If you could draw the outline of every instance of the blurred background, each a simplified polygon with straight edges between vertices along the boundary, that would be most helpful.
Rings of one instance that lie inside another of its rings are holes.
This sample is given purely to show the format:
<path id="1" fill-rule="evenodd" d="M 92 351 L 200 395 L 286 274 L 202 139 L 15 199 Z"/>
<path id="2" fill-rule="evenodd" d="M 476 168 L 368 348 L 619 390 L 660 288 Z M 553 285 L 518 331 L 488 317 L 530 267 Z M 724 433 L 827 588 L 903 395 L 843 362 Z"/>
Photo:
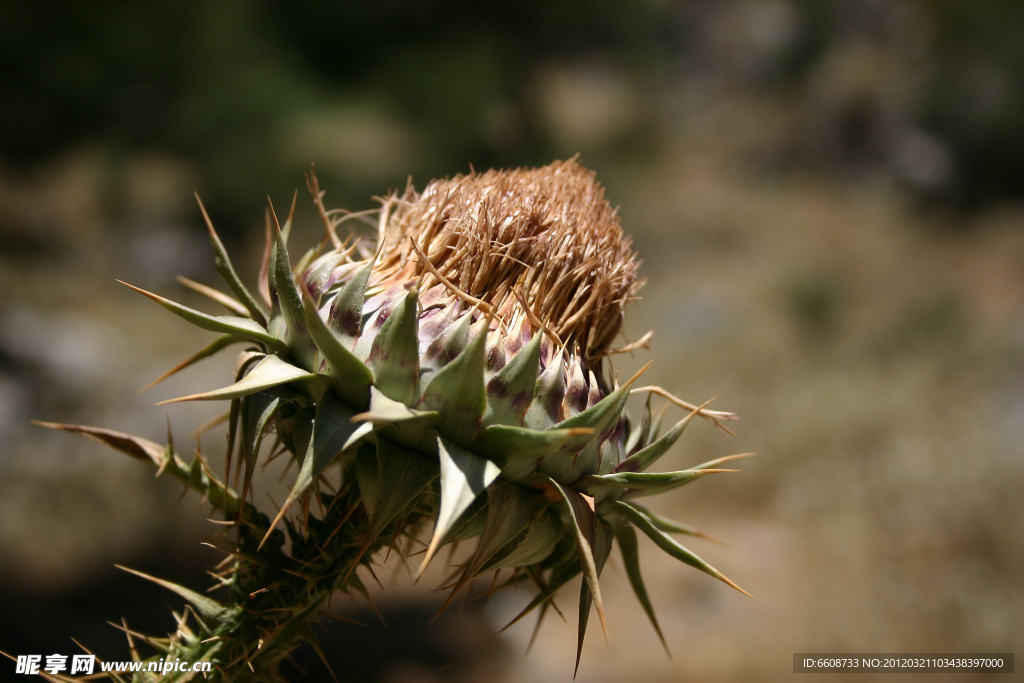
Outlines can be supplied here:
<path id="1" fill-rule="evenodd" d="M 94 424 L 163 440 L 168 419 L 183 450 L 195 448 L 194 429 L 219 412 L 211 404 L 153 408 L 155 401 L 227 384 L 232 359 L 211 360 L 140 396 L 137 389 L 203 344 L 207 336 L 113 282 L 116 277 L 197 306 L 206 306 L 174 280 L 178 274 L 219 286 L 192 191 L 200 193 L 244 276 L 252 280 L 261 254 L 264 198 L 283 204 L 301 187 L 295 243 L 313 243 L 320 231 L 301 176 L 314 161 L 330 206 L 364 210 L 389 189 L 474 169 L 542 164 L 576 154 L 597 173 L 642 258 L 648 283 L 626 319 L 629 339 L 655 329 L 652 350 L 618 362 L 624 373 L 653 358 L 656 382 L 689 400 L 741 413 L 735 440 L 695 423 L 663 464 L 673 470 L 733 452 L 758 451 L 739 474 L 713 478 L 658 500 L 654 508 L 725 540 L 729 549 L 696 541 L 690 546 L 759 598 L 755 603 L 642 543 L 645 577 L 674 659 L 667 659 L 629 588 L 616 553 L 604 579 L 611 647 L 592 628 L 579 674 L 580 681 L 737 681 L 789 679 L 792 652 L 1021 652 L 1024 618 L 1024 44 L 1024 4 L 1014 0 L 819 0 L 424 2 L 327 3 L 304 0 L 66 3 L 27 0 L 4 2 L 0 32 L 0 620 L 0 649 L 19 654 L 76 653 L 71 637 L 107 658 L 127 658 L 125 640 L 107 620 L 159 635 L 173 629 L 170 594 L 114 569 L 116 562 L 199 588 L 218 555 L 199 545 L 214 530 L 198 500 L 141 465 L 92 443 L 31 426 L 30 419 Z M 398 563 L 376 599 L 390 627 L 385 631 L 363 605 L 334 604 L 335 610 L 370 625 L 324 624 L 324 646 L 342 681 L 570 681 L 576 624 L 550 619 L 525 658 L 532 622 L 493 635 L 529 598 L 522 592 L 469 601 L 428 627 L 440 597 L 426 586 L 411 587 Z M 301 650 L 289 675 L 295 682 L 330 680 L 311 652 Z M 204 453 L 222 458 L 223 432 L 203 436 Z M 559 595 L 562 611 L 575 614 L 576 589 Z M 272 491 L 274 468 L 259 475 Z M 931 674 L 927 681 L 974 679 Z"/>

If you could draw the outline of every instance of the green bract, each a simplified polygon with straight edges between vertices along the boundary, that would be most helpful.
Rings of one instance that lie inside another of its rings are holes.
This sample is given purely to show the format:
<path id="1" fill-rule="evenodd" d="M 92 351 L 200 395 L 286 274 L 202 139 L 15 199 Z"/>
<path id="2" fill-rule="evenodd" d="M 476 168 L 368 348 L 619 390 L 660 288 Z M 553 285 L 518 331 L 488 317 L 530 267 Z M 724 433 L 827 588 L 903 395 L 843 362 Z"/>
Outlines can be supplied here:
<path id="1" fill-rule="evenodd" d="M 659 418 L 652 420 L 649 398 L 639 425 L 626 418 L 624 406 L 639 374 L 616 386 L 606 362 L 625 304 L 637 292 L 636 261 L 593 176 L 573 161 L 536 169 L 458 177 L 384 200 L 376 246 L 337 239 L 338 214 L 324 211 L 315 177 L 310 184 L 333 247 L 323 255 L 314 248 L 294 265 L 286 244 L 291 223 L 270 222 L 260 301 L 242 283 L 207 217 L 218 269 L 234 296 L 206 291 L 237 315 L 212 316 L 134 288 L 190 323 L 221 335 L 172 373 L 232 345 L 242 344 L 234 381 L 223 388 L 174 400 L 229 401 L 228 473 L 221 482 L 198 456 L 188 465 L 168 446 L 100 429 L 67 425 L 47 425 L 83 434 L 152 464 L 201 493 L 236 526 L 227 551 L 234 559 L 219 575 L 229 594 L 222 604 L 187 589 L 160 581 L 192 603 L 198 618 L 167 639 L 146 640 L 168 657 L 212 662 L 217 680 L 278 680 L 278 664 L 299 639 L 313 640 L 309 625 L 334 591 L 366 594 L 357 569 L 402 537 L 418 537 L 426 545 L 419 576 L 447 543 L 476 538 L 476 550 L 451 577 L 451 599 L 477 575 L 510 568 L 507 584 L 534 583 L 540 592 L 514 621 L 539 607 L 542 620 L 556 590 L 581 573 L 579 647 L 583 641 L 591 604 L 605 625 L 598 577 L 617 538 L 630 582 L 664 644 L 640 573 L 635 527 L 672 556 L 735 587 L 733 583 L 668 534 L 702 535 L 631 502 L 634 498 L 677 488 L 717 469 L 729 457 L 675 473 L 644 472 L 673 445 L 696 414 L 717 423 L 735 416 L 695 408 L 662 437 Z M 272 521 L 246 502 L 264 440 L 295 459 L 298 470 L 289 495 Z M 342 469 L 342 487 L 333 492 L 321 476 L 329 466 Z M 227 486 L 233 468 L 242 495 Z"/>

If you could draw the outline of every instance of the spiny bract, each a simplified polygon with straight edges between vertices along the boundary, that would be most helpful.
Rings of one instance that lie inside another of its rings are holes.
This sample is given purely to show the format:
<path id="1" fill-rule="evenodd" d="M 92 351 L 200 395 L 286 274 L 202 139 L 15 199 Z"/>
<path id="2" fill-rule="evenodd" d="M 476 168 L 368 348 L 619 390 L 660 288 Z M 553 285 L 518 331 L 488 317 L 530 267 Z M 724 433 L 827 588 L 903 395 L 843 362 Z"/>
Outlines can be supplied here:
<path id="1" fill-rule="evenodd" d="M 635 527 L 673 557 L 737 587 L 668 534 L 702 534 L 641 507 L 634 499 L 680 487 L 738 456 L 729 456 L 679 472 L 645 473 L 676 441 L 695 414 L 716 423 L 735 416 L 686 404 L 657 387 L 632 388 L 637 375 L 620 385 L 605 374 L 608 355 L 645 346 L 647 338 L 618 350 L 609 348 L 621 326 L 624 308 L 640 287 L 634 253 L 593 175 L 573 160 L 539 168 L 458 176 L 382 200 L 376 245 L 338 237 L 338 225 L 355 214 L 325 210 L 315 174 L 306 179 L 328 234 L 293 267 L 286 246 L 293 218 L 281 225 L 268 209 L 267 240 L 257 299 L 240 281 L 210 221 L 206 218 L 218 269 L 235 297 L 184 281 L 232 311 L 230 316 L 207 315 L 143 290 L 137 290 L 193 324 L 221 335 L 168 375 L 234 344 L 243 344 L 233 385 L 175 400 L 230 400 L 227 473 L 222 484 L 199 455 L 188 465 L 167 446 L 107 430 L 51 424 L 98 440 L 167 471 L 207 497 L 236 528 L 218 575 L 230 594 L 225 604 L 160 580 L 191 603 L 196 625 L 182 615 L 174 637 L 146 639 L 163 657 L 212 662 L 220 680 L 278 680 L 280 661 L 300 638 L 316 644 L 309 627 L 332 592 L 367 594 L 355 568 L 370 565 L 375 552 L 434 524 L 419 571 L 420 575 L 443 545 L 476 537 L 474 554 L 451 577 L 451 599 L 476 576 L 510 567 L 509 585 L 531 581 L 540 590 L 515 621 L 538 608 L 542 620 L 557 589 L 582 573 L 579 619 L 580 647 L 592 604 L 605 627 L 598 578 L 617 538 L 631 585 L 664 644 L 639 568 Z M 246 502 L 263 440 L 273 434 L 272 453 L 287 452 L 299 465 L 292 491 L 272 522 Z M 652 392 L 688 409 L 688 415 L 659 439 L 660 414 L 652 420 L 650 402 Z M 638 425 L 623 414 L 629 392 L 648 391 L 648 401 Z M 342 470 L 342 486 L 335 492 L 322 473 L 336 463 Z M 242 478 L 241 495 L 227 487 L 237 446 L 235 479 Z M 281 521 L 292 542 L 285 552 Z M 285 516 L 298 502 L 295 520 Z"/>

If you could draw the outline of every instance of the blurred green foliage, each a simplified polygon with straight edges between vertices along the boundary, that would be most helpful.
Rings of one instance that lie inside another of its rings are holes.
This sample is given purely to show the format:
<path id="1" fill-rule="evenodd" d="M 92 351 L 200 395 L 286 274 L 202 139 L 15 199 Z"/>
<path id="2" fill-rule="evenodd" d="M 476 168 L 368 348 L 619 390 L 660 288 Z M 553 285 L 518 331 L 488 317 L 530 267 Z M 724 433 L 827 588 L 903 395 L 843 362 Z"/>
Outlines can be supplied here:
<path id="1" fill-rule="evenodd" d="M 736 37 L 753 30 L 757 41 L 772 40 L 773 17 L 793 16 L 775 54 L 763 55 L 754 75 L 727 73 L 731 57 L 708 43 L 717 21 L 747 3 L 578 2 L 568 0 L 483 3 L 460 0 L 351 3 L 216 0 L 84 3 L 17 0 L 6 3 L 0 29 L 0 160 L 10 168 L 28 168 L 78 143 L 98 141 L 122 150 L 159 149 L 193 160 L 216 211 L 240 218 L 251 204 L 253 192 L 294 178 L 300 164 L 286 154 L 285 133 L 300 115 L 342 103 L 371 102 L 395 116 L 418 139 L 418 155 L 388 181 L 400 185 L 409 173 L 421 179 L 477 167 L 543 163 L 562 152 L 542 122 L 531 80 L 542 65 L 586 60 L 611 63 L 656 91 L 676 83 L 718 77 L 787 98 L 798 108 L 807 108 L 815 72 L 846 45 L 868 43 L 880 50 L 889 85 L 912 91 L 895 104 L 876 94 L 853 93 L 842 109 L 821 112 L 842 129 L 835 140 L 806 143 L 834 162 L 859 163 L 883 158 L 898 126 L 920 128 L 953 157 L 954 173 L 931 197 L 972 205 L 1024 191 L 1024 120 L 1018 114 L 1024 101 L 1024 5 L 1013 0 L 923 0 L 907 3 L 772 1 L 747 25 L 735 20 L 724 31 Z M 379 178 L 345 190 L 351 198 L 380 190 Z M 660 131 L 645 124 L 628 147 L 642 146 Z M 802 163 L 799 152 L 786 161 Z M 642 106 L 661 106 L 655 98 Z"/>
<path id="2" fill-rule="evenodd" d="M 238 218 L 251 212 L 253 193 L 294 179 L 304 167 L 281 152 L 284 129 L 305 112 L 351 100 L 372 101 L 396 113 L 426 144 L 417 164 L 394 176 L 394 184 L 404 183 L 406 173 L 426 178 L 490 165 L 546 163 L 552 153 L 542 131 L 531 123 L 523 91 L 525 79 L 539 62 L 565 55 L 612 52 L 643 67 L 665 60 L 659 50 L 670 38 L 653 5 L 603 2 L 583 7 L 567 0 L 496 4 L 465 2 L 418 3 L 403 0 L 374 3 L 196 1 L 83 3 L 25 1 L 6 3 L 0 30 L 0 87 L 4 104 L 0 111 L 0 159 L 20 169 L 46 160 L 77 143 L 99 141 L 125 152 L 157 148 L 193 160 L 215 211 Z M 496 111 L 516 120 L 515 148 L 488 132 L 489 116 Z M 349 195 L 361 198 L 382 188 L 378 185 L 350 188 Z"/>

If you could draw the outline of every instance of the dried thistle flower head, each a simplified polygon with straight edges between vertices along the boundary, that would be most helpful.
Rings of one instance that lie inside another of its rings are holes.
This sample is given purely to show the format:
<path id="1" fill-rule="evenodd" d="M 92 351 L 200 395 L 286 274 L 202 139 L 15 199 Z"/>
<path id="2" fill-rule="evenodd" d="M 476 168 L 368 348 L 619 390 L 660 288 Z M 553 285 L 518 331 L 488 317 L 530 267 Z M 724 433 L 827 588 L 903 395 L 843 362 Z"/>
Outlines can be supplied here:
<path id="1" fill-rule="evenodd" d="M 403 195 L 385 200 L 382 217 L 384 249 L 378 276 L 383 281 L 422 273 L 424 289 L 439 283 L 450 286 L 439 302 L 449 302 L 458 296 L 453 288 L 466 295 L 465 300 L 481 299 L 494 310 L 507 329 L 517 329 L 523 319 L 540 319 L 556 337 L 585 357 L 607 349 L 621 328 L 625 307 L 642 285 L 637 276 L 638 263 L 623 232 L 616 211 L 611 208 L 594 176 L 574 159 L 535 169 L 493 170 L 431 182 L 420 194 L 410 186 Z M 420 263 L 425 258 L 431 267 L 427 268 Z"/>
<path id="2" fill-rule="evenodd" d="M 674 443 L 697 415 L 716 424 L 736 416 L 693 406 L 654 386 L 633 389 L 638 374 L 621 384 L 601 370 L 604 357 L 644 345 L 648 337 L 621 349 L 611 349 L 626 306 L 640 288 L 634 254 L 594 175 L 572 160 L 540 168 L 456 176 L 381 201 L 378 243 L 369 248 L 353 235 L 342 241 L 336 233 L 347 212 L 327 211 L 315 175 L 307 180 L 329 237 L 293 265 L 286 247 L 292 216 L 283 225 L 268 211 L 267 247 L 259 284 L 262 302 L 242 283 L 207 217 L 217 268 L 236 298 L 192 283 L 233 315 L 213 316 L 137 289 L 180 317 L 221 336 L 163 377 L 235 344 L 244 344 L 232 385 L 174 400 L 229 400 L 227 469 L 222 483 L 198 453 L 189 465 L 168 446 L 107 430 L 71 425 L 48 425 L 88 436 L 154 465 L 202 493 L 235 531 L 217 577 L 226 593 L 221 601 L 160 581 L 190 601 L 199 617 L 193 628 L 182 617 L 174 637 L 148 640 L 168 658 L 215 663 L 216 680 L 279 680 L 279 665 L 298 639 L 312 639 L 309 623 L 333 592 L 367 595 L 358 568 L 370 573 L 378 549 L 408 554 L 417 543 L 425 546 L 420 575 L 446 544 L 475 538 L 475 548 L 462 564 L 450 566 L 451 600 L 477 576 L 511 570 L 503 588 L 532 582 L 540 591 L 512 623 L 538 608 L 542 620 L 557 589 L 581 574 L 577 664 L 592 604 L 606 627 L 598 579 L 614 542 L 618 541 L 631 586 L 665 645 L 641 577 L 635 529 L 640 530 L 668 554 L 738 589 L 732 582 L 669 535 L 705 536 L 637 505 L 634 499 L 680 487 L 743 455 L 723 457 L 679 472 L 645 473 Z M 298 467 L 291 491 L 272 521 L 247 502 L 264 440 L 274 440 L 273 453 L 288 453 Z M 659 394 L 690 412 L 662 436 L 660 415 L 651 417 L 651 394 Z M 631 391 L 649 393 L 641 420 L 633 423 L 623 411 Z"/>

